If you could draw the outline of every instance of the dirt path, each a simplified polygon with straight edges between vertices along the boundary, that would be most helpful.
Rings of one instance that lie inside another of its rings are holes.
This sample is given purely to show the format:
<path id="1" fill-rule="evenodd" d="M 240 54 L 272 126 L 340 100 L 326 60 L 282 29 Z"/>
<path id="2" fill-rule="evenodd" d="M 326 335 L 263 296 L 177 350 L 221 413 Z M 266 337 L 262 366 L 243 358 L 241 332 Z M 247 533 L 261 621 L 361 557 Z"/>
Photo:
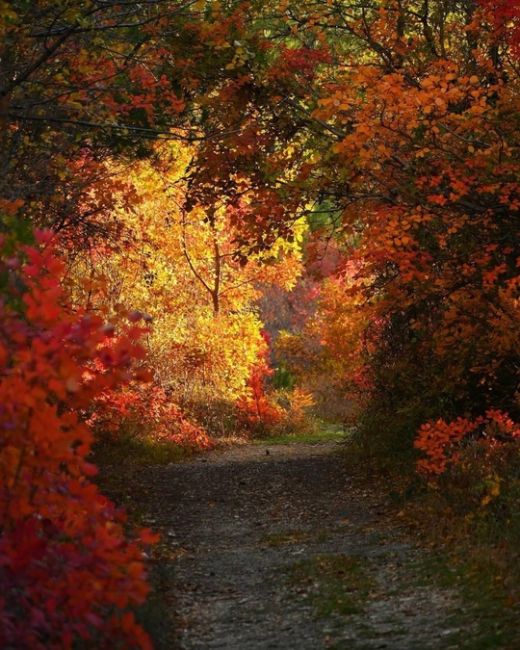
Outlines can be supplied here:
<path id="1" fill-rule="evenodd" d="M 157 579 L 161 596 L 176 613 L 176 646 L 186 650 L 222 648 L 233 650 L 280 649 L 313 650 L 323 648 L 387 648 L 399 650 L 460 647 L 454 640 L 458 632 L 450 622 L 460 607 L 455 593 L 421 582 L 423 553 L 404 543 L 397 532 L 383 522 L 386 504 L 376 495 L 364 490 L 346 473 L 337 443 L 320 445 L 247 446 L 214 453 L 191 462 L 144 469 L 140 475 L 148 522 L 162 531 L 165 542 Z M 167 631 L 161 647 L 171 648 L 175 645 Z M 162 624 L 167 629 L 171 624 L 163 619 Z"/>

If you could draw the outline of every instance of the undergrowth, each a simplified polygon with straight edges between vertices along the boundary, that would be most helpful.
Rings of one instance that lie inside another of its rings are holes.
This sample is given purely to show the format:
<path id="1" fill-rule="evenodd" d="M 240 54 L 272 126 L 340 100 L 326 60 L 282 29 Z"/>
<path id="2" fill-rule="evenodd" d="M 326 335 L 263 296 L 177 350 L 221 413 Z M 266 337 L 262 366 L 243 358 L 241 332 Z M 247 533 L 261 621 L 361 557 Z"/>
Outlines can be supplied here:
<path id="1" fill-rule="evenodd" d="M 394 506 L 393 519 L 402 522 L 406 532 L 414 541 L 433 550 L 435 560 L 423 568 L 426 578 L 448 586 L 456 586 L 462 596 L 467 614 L 478 628 L 469 640 L 461 638 L 458 647 L 479 650 L 520 647 L 520 629 L 517 622 L 520 609 L 520 565 L 517 558 L 520 545 L 520 456 L 517 446 L 499 448 L 485 455 L 474 445 L 468 445 L 461 454 L 459 462 L 435 480 L 420 478 L 415 469 L 415 455 L 407 451 L 403 453 L 380 445 L 381 435 L 371 442 L 359 431 L 351 437 L 346 446 L 345 460 L 351 472 L 358 475 L 364 481 L 382 485 Z"/>
<path id="2" fill-rule="evenodd" d="M 93 454 L 96 464 L 102 466 L 121 465 L 135 465 L 139 466 L 177 462 L 194 454 L 193 450 L 168 441 L 158 441 L 150 437 L 121 434 L 116 436 L 99 439 L 93 447 Z"/>

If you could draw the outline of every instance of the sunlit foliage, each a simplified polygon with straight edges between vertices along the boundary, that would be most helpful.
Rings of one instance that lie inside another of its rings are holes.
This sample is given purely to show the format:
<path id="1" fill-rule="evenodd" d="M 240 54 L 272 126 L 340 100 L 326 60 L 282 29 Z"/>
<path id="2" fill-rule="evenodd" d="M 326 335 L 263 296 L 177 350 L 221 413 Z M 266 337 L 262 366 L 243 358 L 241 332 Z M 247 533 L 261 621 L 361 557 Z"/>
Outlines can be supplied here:
<path id="1" fill-rule="evenodd" d="M 0 602 L 4 643 L 21 647 L 73 647 L 80 640 L 123 638 L 145 648 L 148 642 L 129 611 L 147 594 L 139 545 L 125 542 L 121 518 L 90 483 L 89 453 L 93 430 L 99 439 L 130 433 L 195 449 L 210 448 L 214 434 L 242 427 L 267 432 L 289 414 L 295 421 L 334 387 L 366 447 L 390 459 L 405 454 L 430 481 L 449 472 L 469 449 L 514 451 L 518 442 L 518 220 L 520 205 L 519 150 L 519 5 L 518 1 L 320 0 L 133 1 L 0 2 L 0 141 L 3 153 L 0 198 L 2 244 L 0 350 L 3 437 L 0 446 L 2 513 L 0 521 L 0 579 L 9 595 Z M 59 235 L 52 250 L 48 234 L 35 246 L 32 232 L 43 225 Z M 269 328 L 274 353 L 261 332 Z M 272 394 L 278 380 L 282 397 Z"/>

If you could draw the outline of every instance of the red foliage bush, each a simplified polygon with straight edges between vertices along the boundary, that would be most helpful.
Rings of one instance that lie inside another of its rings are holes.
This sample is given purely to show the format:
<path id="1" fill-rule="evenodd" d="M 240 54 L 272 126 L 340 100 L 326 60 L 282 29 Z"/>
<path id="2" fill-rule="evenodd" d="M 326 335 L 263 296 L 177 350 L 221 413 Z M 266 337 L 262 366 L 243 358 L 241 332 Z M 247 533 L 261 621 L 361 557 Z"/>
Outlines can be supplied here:
<path id="1" fill-rule="evenodd" d="M 133 326 L 118 337 L 97 318 L 66 311 L 60 283 L 64 268 L 49 242 L 49 235 L 38 234 L 39 246 L 23 248 L 23 255 L 0 259 L 0 275 L 5 278 L 0 321 L 0 402 L 2 434 L 0 444 L 0 647 L 20 648 L 70 648 L 83 641 L 96 648 L 150 648 L 146 634 L 137 623 L 131 610 L 145 599 L 148 592 L 142 546 L 155 540 L 150 531 L 142 530 L 138 541 L 127 541 L 124 534 L 125 515 L 100 494 L 89 478 L 97 471 L 87 460 L 93 436 L 81 416 L 97 395 L 131 379 L 133 359 L 144 354 L 137 342 L 140 330 Z"/>
<path id="2" fill-rule="evenodd" d="M 482 444 L 493 447 L 520 438 L 520 426 L 511 420 L 507 414 L 497 410 L 488 410 L 485 416 L 471 420 L 464 418 L 458 418 L 450 423 L 440 419 L 435 422 L 428 422 L 421 426 L 414 447 L 424 453 L 426 457 L 419 460 L 417 466 L 420 473 L 427 475 L 439 475 L 445 472 L 449 465 L 457 462 L 460 455 L 461 444 L 472 438 L 478 439 Z"/>
<path id="3" fill-rule="evenodd" d="M 269 336 L 264 332 L 263 336 L 265 344 L 259 353 L 257 363 L 252 367 L 250 376 L 247 385 L 247 393 L 237 401 L 237 416 L 238 424 L 245 429 L 254 433 L 263 432 L 281 421 L 283 415 L 281 409 L 270 401 L 265 390 L 267 380 L 274 372 L 269 363 Z"/>
<path id="4" fill-rule="evenodd" d="M 96 399 L 96 408 L 88 423 L 104 434 L 111 433 L 116 434 L 130 427 L 138 427 L 140 432 L 159 442 L 170 442 L 188 449 L 199 450 L 212 448 L 213 442 L 202 426 L 190 419 L 171 398 L 165 389 L 154 383 L 143 384 L 135 382 L 116 391 L 107 390 Z"/>

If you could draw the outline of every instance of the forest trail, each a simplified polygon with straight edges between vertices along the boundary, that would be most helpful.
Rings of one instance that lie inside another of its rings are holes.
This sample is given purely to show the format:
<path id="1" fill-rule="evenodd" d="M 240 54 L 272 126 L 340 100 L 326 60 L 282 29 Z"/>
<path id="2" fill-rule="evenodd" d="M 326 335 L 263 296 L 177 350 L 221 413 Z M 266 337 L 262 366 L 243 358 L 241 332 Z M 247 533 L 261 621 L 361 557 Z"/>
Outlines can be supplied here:
<path id="1" fill-rule="evenodd" d="M 254 650 L 258 649 L 383 648 L 404 650 L 461 648 L 456 639 L 461 632 L 456 623 L 461 606 L 456 593 L 423 581 L 426 551 L 415 548 L 388 521 L 388 505 L 382 496 L 359 485 L 347 472 L 338 443 L 311 445 L 248 445 L 211 453 L 188 462 L 147 468 L 138 473 L 146 522 L 161 531 L 163 538 L 161 556 L 157 561 L 156 587 L 161 599 L 175 614 L 174 620 L 158 616 L 164 639 L 155 639 L 158 648 Z"/>

